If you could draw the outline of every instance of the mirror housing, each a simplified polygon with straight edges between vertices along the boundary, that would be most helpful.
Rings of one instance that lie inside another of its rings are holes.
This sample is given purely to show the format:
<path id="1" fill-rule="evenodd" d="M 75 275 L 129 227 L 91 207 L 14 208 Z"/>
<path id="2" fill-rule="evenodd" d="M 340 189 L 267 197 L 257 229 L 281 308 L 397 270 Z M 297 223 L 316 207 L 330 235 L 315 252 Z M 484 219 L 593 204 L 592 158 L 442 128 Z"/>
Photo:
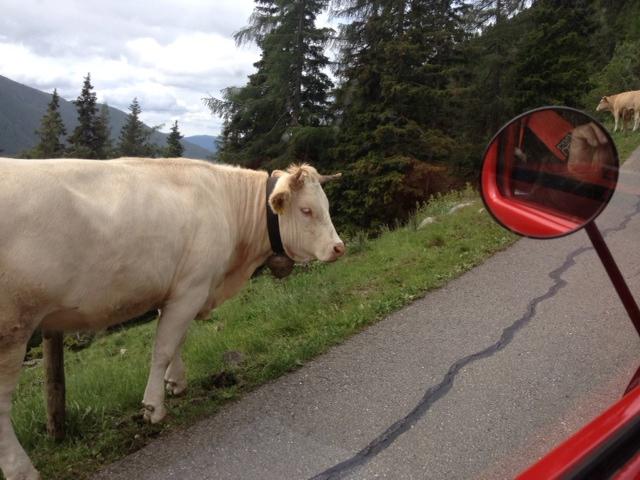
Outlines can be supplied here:
<path id="1" fill-rule="evenodd" d="M 583 112 L 571 108 L 554 106 L 540 108 L 523 113 L 510 121 L 493 137 L 485 151 L 481 172 L 481 194 L 486 208 L 501 225 L 520 235 L 535 238 L 555 238 L 575 232 L 594 220 L 607 205 L 614 192 L 617 183 L 619 166 L 618 156 L 613 140 L 605 128 L 596 120 Z"/>

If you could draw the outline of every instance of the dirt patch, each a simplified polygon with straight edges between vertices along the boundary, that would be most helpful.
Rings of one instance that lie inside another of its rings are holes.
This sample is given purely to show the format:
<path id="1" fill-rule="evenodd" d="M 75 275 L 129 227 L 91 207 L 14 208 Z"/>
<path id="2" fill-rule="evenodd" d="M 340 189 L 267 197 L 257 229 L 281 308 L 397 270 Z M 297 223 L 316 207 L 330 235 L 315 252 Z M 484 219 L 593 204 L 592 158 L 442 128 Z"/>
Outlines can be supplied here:
<path id="1" fill-rule="evenodd" d="M 228 388 L 233 386 L 237 384 L 238 380 L 235 373 L 231 371 L 224 371 L 211 375 L 205 378 L 202 382 L 202 386 L 207 390 Z"/>

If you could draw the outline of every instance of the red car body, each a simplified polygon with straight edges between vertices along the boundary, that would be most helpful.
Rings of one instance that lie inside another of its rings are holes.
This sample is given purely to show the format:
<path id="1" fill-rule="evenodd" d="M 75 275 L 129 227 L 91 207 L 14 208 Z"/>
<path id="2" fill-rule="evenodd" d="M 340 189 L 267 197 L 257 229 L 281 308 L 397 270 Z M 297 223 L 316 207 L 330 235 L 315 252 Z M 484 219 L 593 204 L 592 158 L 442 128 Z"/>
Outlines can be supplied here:
<path id="1" fill-rule="evenodd" d="M 636 386 L 617 402 L 599 416 L 553 450 L 538 462 L 516 477 L 520 480 L 563 479 L 589 479 L 610 478 L 618 480 L 630 480 L 640 478 L 640 386 Z"/>

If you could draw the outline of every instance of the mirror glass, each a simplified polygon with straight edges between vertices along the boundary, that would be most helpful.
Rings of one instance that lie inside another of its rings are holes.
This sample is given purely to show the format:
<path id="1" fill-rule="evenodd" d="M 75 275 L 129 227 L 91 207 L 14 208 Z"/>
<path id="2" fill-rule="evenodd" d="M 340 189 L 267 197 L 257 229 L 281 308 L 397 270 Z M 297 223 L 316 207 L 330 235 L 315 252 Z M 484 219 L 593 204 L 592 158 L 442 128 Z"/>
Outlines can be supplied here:
<path id="1" fill-rule="evenodd" d="M 595 219 L 604 208 L 613 194 L 617 182 L 619 165 L 615 145 L 610 135 L 598 121 L 580 111 L 564 107 L 546 107 L 525 113 L 513 119 L 499 131 L 489 144 L 484 155 L 481 177 L 481 191 L 486 207 L 499 223 L 518 234 L 535 238 L 554 238 L 574 232 Z"/>

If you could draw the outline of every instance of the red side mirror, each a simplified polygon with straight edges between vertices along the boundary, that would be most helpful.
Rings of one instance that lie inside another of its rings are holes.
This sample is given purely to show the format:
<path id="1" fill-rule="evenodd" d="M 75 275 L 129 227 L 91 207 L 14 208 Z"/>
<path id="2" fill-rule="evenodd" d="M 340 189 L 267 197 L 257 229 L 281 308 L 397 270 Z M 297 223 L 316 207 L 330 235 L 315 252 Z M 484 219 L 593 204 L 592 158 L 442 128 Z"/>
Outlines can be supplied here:
<path id="1" fill-rule="evenodd" d="M 614 142 L 604 127 L 596 120 L 580 111 L 565 107 L 545 107 L 527 112 L 511 120 L 493 138 L 485 151 L 481 174 L 481 192 L 485 206 L 498 222 L 510 230 L 521 235 L 536 238 L 554 238 L 575 232 L 594 220 L 605 207 L 614 193 L 618 177 L 619 162 Z"/>

